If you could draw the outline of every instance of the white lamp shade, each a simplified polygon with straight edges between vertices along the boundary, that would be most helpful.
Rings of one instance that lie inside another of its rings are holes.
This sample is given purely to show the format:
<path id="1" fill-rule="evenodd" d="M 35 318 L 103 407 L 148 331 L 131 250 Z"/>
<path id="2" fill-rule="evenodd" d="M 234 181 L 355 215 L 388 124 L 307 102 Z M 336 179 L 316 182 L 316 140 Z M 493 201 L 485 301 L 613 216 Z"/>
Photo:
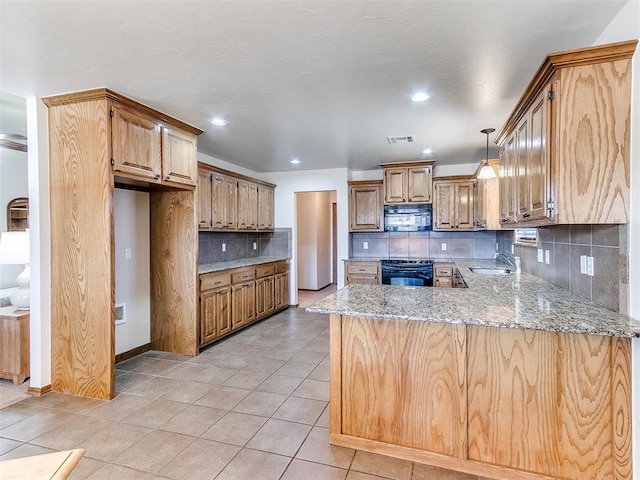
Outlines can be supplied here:
<path id="1" fill-rule="evenodd" d="M 495 178 L 496 174 L 493 168 L 490 164 L 486 163 L 485 163 L 483 167 L 480 170 L 478 174 L 478 179 L 486 179 Z"/>
<path id="2" fill-rule="evenodd" d="M 0 233 L 0 264 L 9 265 L 21 264 L 25 265 L 30 263 L 30 250 L 29 231 L 11 231 Z"/>

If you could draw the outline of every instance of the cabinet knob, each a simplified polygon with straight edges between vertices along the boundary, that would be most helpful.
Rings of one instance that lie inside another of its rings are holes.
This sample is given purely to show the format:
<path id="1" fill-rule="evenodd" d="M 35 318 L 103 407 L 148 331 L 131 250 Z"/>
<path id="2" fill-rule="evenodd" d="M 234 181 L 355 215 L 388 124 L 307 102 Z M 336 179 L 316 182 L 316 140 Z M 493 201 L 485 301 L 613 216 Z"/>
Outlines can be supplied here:
<path id="1" fill-rule="evenodd" d="M 170 176 L 166 176 L 165 179 L 166 181 L 170 180 Z"/>
<path id="2" fill-rule="evenodd" d="M 528 218 L 530 217 L 530 213 L 528 212 L 526 212 L 522 214 L 523 219 L 524 218 Z"/>
<path id="3" fill-rule="evenodd" d="M 156 179 L 160 179 L 160 174 L 156 174 L 154 178 Z"/>

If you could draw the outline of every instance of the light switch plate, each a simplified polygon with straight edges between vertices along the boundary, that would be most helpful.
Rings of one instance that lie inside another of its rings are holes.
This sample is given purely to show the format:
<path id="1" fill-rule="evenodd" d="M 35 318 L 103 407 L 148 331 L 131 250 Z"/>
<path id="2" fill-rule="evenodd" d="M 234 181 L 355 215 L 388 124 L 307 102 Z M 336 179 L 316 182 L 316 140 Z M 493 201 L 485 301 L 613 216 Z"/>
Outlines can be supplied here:
<path id="1" fill-rule="evenodd" d="M 257 250 L 257 242 L 253 242 L 253 250 Z"/>
<path id="2" fill-rule="evenodd" d="M 594 258 L 590 256 L 586 256 L 586 271 L 587 275 L 592 276 L 594 276 Z"/>
<path id="3" fill-rule="evenodd" d="M 582 274 L 586 274 L 587 272 L 587 256 L 585 255 L 581 255 L 580 258 L 580 273 Z"/>
<path id="4" fill-rule="evenodd" d="M 537 261 L 540 263 L 544 262 L 544 250 L 542 249 L 537 249 Z"/>
<path id="5" fill-rule="evenodd" d="M 550 264 L 550 250 L 545 250 L 545 264 Z"/>
<path id="6" fill-rule="evenodd" d="M 131 260 L 132 258 L 132 250 L 130 248 L 126 248 L 125 251 L 125 259 L 127 260 Z"/>
<path id="7" fill-rule="evenodd" d="M 222 243 L 222 252 L 226 252 L 226 243 Z"/>
<path id="8" fill-rule="evenodd" d="M 364 242 L 363 243 L 363 248 L 364 250 L 368 250 L 369 248 L 368 242 L 366 241 Z"/>
<path id="9" fill-rule="evenodd" d="M 447 245 L 446 243 L 442 243 L 441 245 L 441 249 L 442 251 L 446 251 L 447 249 Z"/>

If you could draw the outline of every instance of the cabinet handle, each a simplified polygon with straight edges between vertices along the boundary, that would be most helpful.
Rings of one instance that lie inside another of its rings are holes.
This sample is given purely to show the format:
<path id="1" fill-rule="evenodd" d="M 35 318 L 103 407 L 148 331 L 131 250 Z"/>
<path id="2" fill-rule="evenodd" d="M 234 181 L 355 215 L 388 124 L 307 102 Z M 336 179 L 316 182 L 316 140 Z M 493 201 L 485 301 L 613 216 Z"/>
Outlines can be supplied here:
<path id="1" fill-rule="evenodd" d="M 218 285 L 222 283 L 221 281 L 217 281 L 216 280 L 215 285 Z"/>

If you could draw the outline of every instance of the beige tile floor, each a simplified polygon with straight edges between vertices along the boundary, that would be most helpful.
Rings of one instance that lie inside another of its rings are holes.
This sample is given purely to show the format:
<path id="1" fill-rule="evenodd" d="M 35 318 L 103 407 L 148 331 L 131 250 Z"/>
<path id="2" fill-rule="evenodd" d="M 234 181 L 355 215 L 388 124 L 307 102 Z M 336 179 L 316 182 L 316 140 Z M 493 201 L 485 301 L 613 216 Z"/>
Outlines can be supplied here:
<path id="1" fill-rule="evenodd" d="M 379 455 L 329 445 L 328 317 L 291 308 L 218 343 L 195 357 L 151 351 L 116 365 L 116 399 L 106 402 L 52 392 L 41 397 L 30 398 L 0 410 L 0 460 L 82 447 L 87 451 L 70 478 L 76 479 L 273 480 L 322 480 L 327 479 L 370 480 L 390 479 L 405 480 L 474 480 L 478 477 L 434 468 Z"/>

